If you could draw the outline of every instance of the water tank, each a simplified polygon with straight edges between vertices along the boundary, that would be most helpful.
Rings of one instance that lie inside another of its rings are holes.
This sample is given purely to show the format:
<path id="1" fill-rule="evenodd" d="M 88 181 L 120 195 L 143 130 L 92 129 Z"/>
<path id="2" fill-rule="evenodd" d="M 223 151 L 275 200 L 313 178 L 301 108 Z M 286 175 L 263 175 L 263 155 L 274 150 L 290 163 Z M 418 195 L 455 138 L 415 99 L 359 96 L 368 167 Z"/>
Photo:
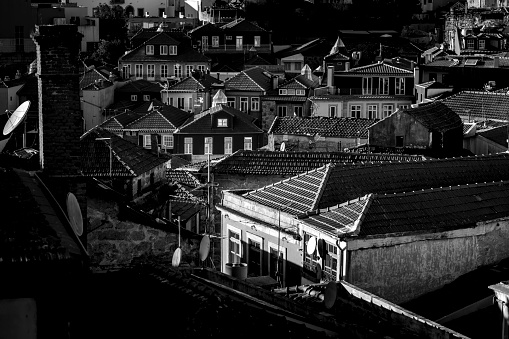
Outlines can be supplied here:
<path id="1" fill-rule="evenodd" d="M 224 273 L 231 276 L 241 280 L 245 280 L 247 277 L 247 264 L 243 263 L 227 263 L 225 268 L 225 272 Z"/>

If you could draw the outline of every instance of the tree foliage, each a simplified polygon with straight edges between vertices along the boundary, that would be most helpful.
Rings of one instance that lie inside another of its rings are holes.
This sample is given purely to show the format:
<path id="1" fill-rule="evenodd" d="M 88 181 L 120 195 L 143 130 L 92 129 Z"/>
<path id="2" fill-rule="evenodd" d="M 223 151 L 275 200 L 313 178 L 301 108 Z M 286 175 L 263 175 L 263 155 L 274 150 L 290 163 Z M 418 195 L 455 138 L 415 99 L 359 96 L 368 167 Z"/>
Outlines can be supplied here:
<path id="1" fill-rule="evenodd" d="M 100 18 L 100 39 L 109 40 L 107 41 L 120 40 L 126 43 L 127 41 L 127 19 L 124 11 L 122 7 L 118 5 L 111 6 L 106 4 L 99 4 L 93 16 Z"/>
<path id="2" fill-rule="evenodd" d="M 101 40 L 98 47 L 96 51 L 94 51 L 90 59 L 96 64 L 110 64 L 115 65 L 118 63 L 118 59 L 124 54 L 125 50 L 125 43 L 117 39 L 112 41 L 105 40 Z"/>

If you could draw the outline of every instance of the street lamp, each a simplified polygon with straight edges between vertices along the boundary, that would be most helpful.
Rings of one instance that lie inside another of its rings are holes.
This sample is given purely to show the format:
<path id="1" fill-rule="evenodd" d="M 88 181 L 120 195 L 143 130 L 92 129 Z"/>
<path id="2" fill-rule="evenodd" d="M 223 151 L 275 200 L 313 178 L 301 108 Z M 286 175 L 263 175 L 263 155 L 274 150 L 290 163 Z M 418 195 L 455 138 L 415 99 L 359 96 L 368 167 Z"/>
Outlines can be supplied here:
<path id="1" fill-rule="evenodd" d="M 345 240 L 345 238 L 341 237 L 336 242 L 336 244 L 340 250 L 338 254 L 339 257 L 338 260 L 337 275 L 336 280 L 338 281 L 343 280 L 344 277 L 343 272 L 343 263 L 344 257 L 343 253 L 346 249 L 347 247 L 347 243 Z"/>
<path id="2" fill-rule="evenodd" d="M 106 141 L 104 140 L 108 140 L 111 142 L 108 144 L 109 150 L 110 148 L 109 165 L 109 174 L 111 183 L 112 185 L 112 141 L 113 141 L 111 137 L 105 137 L 101 138 L 97 138 L 94 140 L 101 140 Z"/>

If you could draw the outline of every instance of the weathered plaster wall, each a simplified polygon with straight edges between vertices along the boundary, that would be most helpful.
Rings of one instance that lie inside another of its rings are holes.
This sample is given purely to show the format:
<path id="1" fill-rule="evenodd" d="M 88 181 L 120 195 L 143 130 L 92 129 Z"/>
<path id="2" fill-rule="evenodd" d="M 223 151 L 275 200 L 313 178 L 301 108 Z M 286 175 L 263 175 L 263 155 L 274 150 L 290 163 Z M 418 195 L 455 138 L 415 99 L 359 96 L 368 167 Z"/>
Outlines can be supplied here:
<path id="1" fill-rule="evenodd" d="M 87 215 L 89 219 L 88 249 L 91 259 L 91 265 L 112 266 L 129 264 L 134 258 L 146 255 L 168 254 L 172 256 L 179 243 L 177 233 L 166 232 L 152 227 L 118 219 L 118 206 L 114 203 L 96 199 L 89 199 L 87 209 Z M 199 239 L 188 239 L 181 235 L 182 261 L 194 265 L 199 247 Z"/>
<path id="2" fill-rule="evenodd" d="M 367 143 L 368 139 L 366 138 L 352 138 L 330 137 L 323 137 L 319 140 L 315 140 L 314 136 L 296 135 L 278 135 L 270 134 L 268 148 L 270 151 L 279 150 L 282 142 L 285 142 L 286 150 L 299 151 L 324 152 L 342 151 L 346 148 L 356 146 L 362 144 Z"/>
<path id="3" fill-rule="evenodd" d="M 374 146 L 387 147 L 396 147 L 396 136 L 400 136 L 404 137 L 403 144 L 404 147 L 429 147 L 430 142 L 429 137 L 429 132 L 422 124 L 418 122 L 411 116 L 398 111 L 387 118 L 378 122 L 369 128 L 369 144 Z"/>
<path id="4" fill-rule="evenodd" d="M 349 265 L 347 280 L 351 283 L 370 292 L 396 303 L 402 303 L 434 290 L 479 267 L 495 263 L 509 256 L 509 222 L 505 220 L 481 224 L 474 228 L 436 234 L 427 238 L 408 237 L 399 243 L 394 242 L 376 243 L 366 241 L 364 246 L 349 251 Z"/>

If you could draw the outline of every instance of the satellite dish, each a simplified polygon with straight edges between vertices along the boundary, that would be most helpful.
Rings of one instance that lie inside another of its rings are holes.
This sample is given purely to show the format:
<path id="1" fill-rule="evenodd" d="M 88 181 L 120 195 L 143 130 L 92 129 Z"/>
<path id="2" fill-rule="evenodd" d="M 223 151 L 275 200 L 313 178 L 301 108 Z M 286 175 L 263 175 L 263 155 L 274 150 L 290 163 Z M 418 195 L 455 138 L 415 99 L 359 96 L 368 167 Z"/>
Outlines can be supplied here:
<path id="1" fill-rule="evenodd" d="M 318 264 L 314 267 L 316 267 L 316 276 L 318 280 L 321 280 L 322 278 L 322 271 L 321 266 L 322 265 Z"/>
<path id="2" fill-rule="evenodd" d="M 7 135 L 13 131 L 21 122 L 25 117 L 28 110 L 30 106 L 30 101 L 25 101 L 15 110 L 6 123 L 3 129 L 3 136 Z"/>
<path id="3" fill-rule="evenodd" d="M 326 258 L 327 252 L 326 243 L 323 239 L 319 239 L 317 244 L 318 250 L 318 252 L 321 258 L 324 259 Z"/>
<path id="4" fill-rule="evenodd" d="M 210 238 L 208 235 L 204 235 L 200 243 L 199 253 L 200 259 L 201 261 L 205 261 L 205 260 L 208 256 L 210 248 Z"/>
<path id="5" fill-rule="evenodd" d="M 334 305 L 336 301 L 337 295 L 337 287 L 336 282 L 332 281 L 330 281 L 327 285 L 325 290 L 324 297 L 324 302 L 325 306 L 327 309 L 331 309 Z"/>
<path id="6" fill-rule="evenodd" d="M 281 152 L 285 151 L 285 142 L 282 142 L 280 146 L 280 150 Z"/>
<path id="7" fill-rule="evenodd" d="M 180 265 L 181 257 L 181 249 L 180 247 L 175 250 L 175 251 L 172 258 L 172 266 L 174 267 L 178 267 Z"/>
<path id="8" fill-rule="evenodd" d="M 308 254 L 311 255 L 313 254 L 316 248 L 316 239 L 315 237 L 311 237 L 308 242 L 307 244 L 307 248 L 306 249 Z"/>
<path id="9" fill-rule="evenodd" d="M 66 203 L 67 211 L 68 218 L 73 229 L 77 236 L 81 236 L 83 233 L 83 220 L 81 210 L 78 201 L 73 193 L 69 192 L 67 195 Z"/>

